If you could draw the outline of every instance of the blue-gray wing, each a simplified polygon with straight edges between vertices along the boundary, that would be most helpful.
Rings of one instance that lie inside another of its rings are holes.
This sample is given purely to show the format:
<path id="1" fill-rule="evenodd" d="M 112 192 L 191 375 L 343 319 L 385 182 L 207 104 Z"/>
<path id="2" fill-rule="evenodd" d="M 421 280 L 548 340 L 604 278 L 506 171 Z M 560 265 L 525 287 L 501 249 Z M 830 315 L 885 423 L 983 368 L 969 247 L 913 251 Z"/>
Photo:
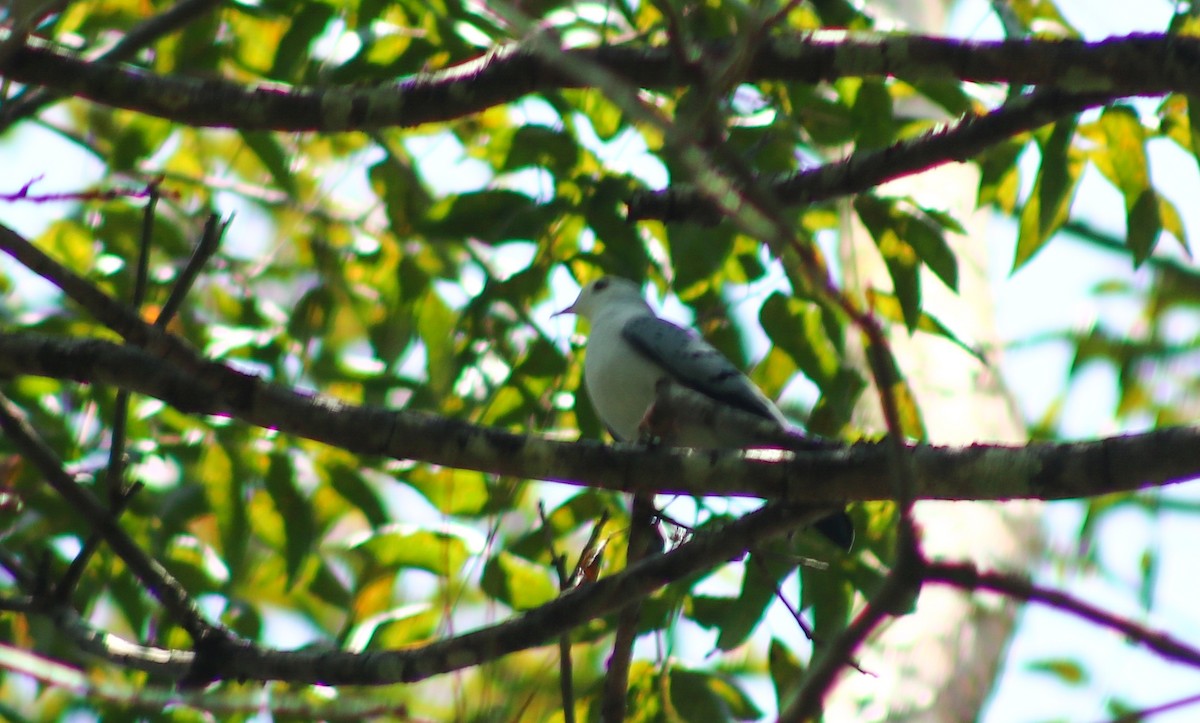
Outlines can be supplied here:
<path id="1" fill-rule="evenodd" d="M 786 421 L 775 407 L 749 379 L 713 346 L 690 331 L 655 316 L 643 316 L 631 320 L 622 328 L 622 335 L 637 351 L 666 370 L 678 382 L 700 393 L 739 409 L 785 425 Z"/>

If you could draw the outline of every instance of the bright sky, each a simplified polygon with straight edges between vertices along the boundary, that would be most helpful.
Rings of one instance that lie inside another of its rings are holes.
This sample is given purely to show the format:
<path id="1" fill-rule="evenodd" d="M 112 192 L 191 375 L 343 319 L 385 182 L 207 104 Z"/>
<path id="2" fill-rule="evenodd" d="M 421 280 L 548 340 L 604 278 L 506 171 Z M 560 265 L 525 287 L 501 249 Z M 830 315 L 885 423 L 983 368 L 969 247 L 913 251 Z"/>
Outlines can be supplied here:
<path id="1" fill-rule="evenodd" d="M 1071 617 L 1033 605 L 1024 614 L 1003 675 L 984 718 L 987 723 L 1039 720 L 1093 721 L 1113 717 L 1105 704 L 1110 697 L 1137 707 L 1160 705 L 1200 691 L 1200 673 L 1128 646 L 1115 635 Z M 1130 511 L 1116 514 L 1101 525 L 1099 554 L 1112 577 L 1045 566 L 1038 574 L 1037 582 L 1064 589 L 1090 602 L 1200 645 L 1200 620 L 1194 552 L 1200 541 L 1195 519 L 1168 513 L 1155 520 Z M 1132 328 L 1137 310 L 1119 303 L 1095 301 L 1089 293 L 1094 283 L 1105 278 L 1148 280 L 1145 272 L 1133 274 L 1125 260 L 1076 242 L 1056 240 L 1014 277 L 1003 278 L 1012 258 L 1016 232 L 1013 223 L 997 221 L 989 234 L 997 296 L 998 323 L 1004 339 L 1018 339 L 1043 330 L 1088 328 L 1097 318 L 1116 329 Z M 1058 4 L 1065 17 L 1090 40 L 1138 31 L 1165 30 L 1175 5 L 1166 1 L 1129 3 L 1116 0 L 1062 0 Z M 1029 419 L 1040 417 L 1060 389 L 1070 360 L 1064 347 L 1042 346 L 1008 353 L 1004 365 L 1005 376 Z M 1122 431 L 1113 419 L 1115 379 L 1113 370 L 1092 365 L 1067 398 L 1063 423 L 1068 436 L 1082 438 Z M 1200 192 L 1200 176 L 1194 159 L 1163 141 L 1151 146 L 1151 165 L 1155 183 L 1179 208 L 1194 248 L 1200 236 L 1200 210 L 1194 200 Z M 1072 215 L 1119 235 L 1124 231 L 1123 200 L 1092 171 L 1079 193 Z M 1047 528 L 1052 548 L 1069 555 L 1075 547 L 1083 506 L 1072 503 L 1047 504 Z M 998 37 L 1001 31 L 984 0 L 963 0 L 951 23 L 951 34 L 975 38 Z M 1144 615 L 1136 599 L 1142 552 L 1155 545 L 1161 554 L 1153 613 Z M 1029 671 L 1031 662 L 1076 659 L 1089 677 L 1073 687 L 1048 674 Z M 1156 723 L 1197 720 L 1200 710 L 1195 705 L 1154 717 Z M 1167 490 L 1172 498 L 1198 499 L 1200 492 L 1194 484 Z M 1148 99 L 1137 106 L 1146 114 L 1158 100 Z M 1174 252 L 1173 241 L 1164 241 L 1164 250 Z"/>

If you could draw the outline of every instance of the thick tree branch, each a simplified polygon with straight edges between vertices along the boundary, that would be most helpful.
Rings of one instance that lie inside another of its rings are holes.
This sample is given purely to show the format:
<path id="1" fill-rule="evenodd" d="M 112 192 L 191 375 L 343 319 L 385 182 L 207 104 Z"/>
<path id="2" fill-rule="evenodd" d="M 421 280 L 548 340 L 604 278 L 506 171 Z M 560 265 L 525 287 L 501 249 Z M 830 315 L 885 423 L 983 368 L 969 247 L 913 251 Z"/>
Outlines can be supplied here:
<path id="1" fill-rule="evenodd" d="M 793 531 L 826 514 L 822 509 L 772 503 L 719 529 L 699 531 L 691 540 L 666 553 L 651 556 L 617 574 L 573 589 L 554 601 L 499 624 L 417 648 L 364 654 L 340 652 L 311 653 L 263 650 L 253 645 L 231 650 L 228 664 L 221 669 L 221 677 L 333 684 L 382 684 L 410 682 L 479 664 L 516 651 L 553 643 L 558 636 L 585 622 L 617 610 L 667 584 L 740 557 L 747 550 L 778 535 Z"/>
<path id="2" fill-rule="evenodd" d="M 518 43 L 456 66 L 373 88 L 318 88 L 263 84 L 248 86 L 224 80 L 157 76 L 133 66 L 86 60 L 43 44 L 32 44 L 18 49 L 0 73 L 13 80 L 114 107 L 135 110 L 191 125 L 291 131 L 346 131 L 398 126 L 405 127 L 458 118 L 535 93 L 579 86 L 579 80 Z M 964 41 L 923 36 L 873 34 L 860 36 L 826 31 L 817 33 L 767 38 L 745 64 L 747 80 L 784 80 L 815 83 L 846 77 L 895 77 L 910 82 L 958 80 L 1071 89 L 1115 97 L 1200 91 L 1200 39 L 1153 34 L 1133 35 L 1099 41 L 1026 39 L 1003 41 Z M 679 68 L 672 48 L 629 45 L 563 51 L 570 57 L 599 66 L 643 89 L 677 88 L 689 81 L 687 69 Z M 738 49 L 731 43 L 712 42 L 698 50 L 718 64 Z"/>
<path id="3" fill-rule="evenodd" d="M 6 399 L 0 395 L 0 426 L 21 454 L 35 466 L 50 485 L 94 527 L 141 582 L 196 641 L 194 653 L 143 647 L 87 628 L 57 595 L 37 589 L 13 605 L 27 612 L 45 612 L 67 626 L 66 631 L 83 649 L 103 655 L 109 660 L 171 676 L 193 685 L 227 678 L 335 684 L 383 684 L 415 680 L 471 666 L 544 643 L 592 619 L 624 607 L 667 584 L 741 556 L 746 550 L 776 535 L 795 531 L 827 513 L 820 507 L 775 502 L 722 527 L 700 531 L 690 541 L 668 553 L 650 555 L 617 575 L 573 589 L 557 600 L 526 613 L 514 620 L 419 648 L 368 654 L 344 652 L 299 653 L 270 650 L 235 638 L 232 634 L 207 622 L 175 578 L 128 537 L 97 499 L 64 471 L 58 460 Z M 14 562 L 8 565 L 14 577 L 36 587 L 36 581 Z"/>
<path id="4" fill-rule="evenodd" d="M 111 48 L 100 55 L 97 60 L 112 63 L 129 59 L 161 38 L 182 28 L 219 5 L 221 0 L 182 0 L 175 5 L 135 26 Z M 0 133 L 4 132 L 16 121 L 33 115 L 44 106 L 61 98 L 62 94 L 43 88 L 28 88 L 18 96 L 5 102 L 0 109 Z"/>
<path id="5" fill-rule="evenodd" d="M 136 348 L 96 339 L 80 340 L 29 334 L 0 333 L 0 375 L 35 375 L 124 388 L 165 401 L 184 412 L 234 417 L 244 422 L 336 446 L 358 454 L 421 460 L 452 467 L 625 491 L 650 491 L 667 494 L 738 496 L 832 504 L 855 500 L 891 499 L 893 494 L 886 446 L 875 442 L 815 451 L 752 450 L 747 452 L 645 448 L 634 444 L 605 445 L 592 441 L 565 442 L 475 425 L 430 414 L 354 405 L 277 386 L 193 354 L 186 364 L 174 364 L 186 348 L 180 345 L 168 360 Z M 907 444 L 916 479 L 916 499 L 983 500 L 1077 498 L 1180 482 L 1200 477 L 1200 425 L 1070 443 L 1034 443 L 1024 446 L 975 444 L 964 448 Z M 201 376 L 189 370 L 203 368 Z"/>
<path id="6" fill-rule="evenodd" d="M 69 626 L 65 632 L 81 647 L 115 662 L 167 677 L 184 677 L 194 683 L 212 680 L 285 680 L 292 683 L 379 685 L 415 681 L 480 664 L 517 651 L 548 644 L 579 625 L 622 608 L 668 584 L 739 558 L 745 551 L 776 536 L 802 528 L 827 513 L 819 508 L 778 503 L 766 506 L 720 528 L 704 530 L 670 552 L 653 555 L 615 575 L 578 586 L 551 602 L 502 623 L 419 647 L 401 650 L 360 653 L 340 651 L 282 651 L 263 648 L 247 642 L 225 639 L 204 658 L 204 679 L 197 678 L 195 653 L 140 646 L 91 629 L 63 607 L 53 607 L 55 617 Z"/>
<path id="7" fill-rule="evenodd" d="M 949 128 L 898 142 L 881 150 L 855 153 L 842 160 L 806 170 L 763 184 L 777 202 L 786 205 L 803 205 L 864 192 L 890 181 L 947 163 L 970 159 L 1001 140 L 1044 126 L 1058 119 L 1112 101 L 1115 96 L 1093 93 L 1042 92 L 1016 99 L 984 115 L 967 117 Z M 628 218 L 632 221 L 650 219 L 669 221 L 686 220 L 712 224 L 720 220 L 720 214 L 715 212 L 707 193 L 702 190 L 685 186 L 676 186 L 668 189 L 636 193 L 628 200 Z"/>

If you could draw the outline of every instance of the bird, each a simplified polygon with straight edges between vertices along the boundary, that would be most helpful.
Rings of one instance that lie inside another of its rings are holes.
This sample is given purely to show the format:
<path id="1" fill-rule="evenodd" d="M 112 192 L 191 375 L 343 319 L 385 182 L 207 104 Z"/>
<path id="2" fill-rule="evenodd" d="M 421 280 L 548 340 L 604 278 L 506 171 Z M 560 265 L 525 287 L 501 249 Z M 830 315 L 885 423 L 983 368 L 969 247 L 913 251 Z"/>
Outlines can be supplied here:
<path id="1" fill-rule="evenodd" d="M 644 297 L 639 285 L 625 278 L 604 275 L 585 286 L 571 305 L 556 314 L 573 314 L 589 320 L 590 328 L 584 364 L 584 381 L 596 413 L 617 441 L 635 441 L 641 436 L 663 380 L 669 380 L 700 394 L 713 402 L 746 412 L 770 423 L 776 430 L 795 430 L 775 404 L 723 354 L 694 332 L 658 317 Z M 748 427 L 715 427 L 697 420 L 672 420 L 671 445 L 715 449 L 735 449 L 754 446 L 757 441 Z M 814 527 L 842 550 L 850 550 L 855 529 L 844 510 L 819 520 Z"/>

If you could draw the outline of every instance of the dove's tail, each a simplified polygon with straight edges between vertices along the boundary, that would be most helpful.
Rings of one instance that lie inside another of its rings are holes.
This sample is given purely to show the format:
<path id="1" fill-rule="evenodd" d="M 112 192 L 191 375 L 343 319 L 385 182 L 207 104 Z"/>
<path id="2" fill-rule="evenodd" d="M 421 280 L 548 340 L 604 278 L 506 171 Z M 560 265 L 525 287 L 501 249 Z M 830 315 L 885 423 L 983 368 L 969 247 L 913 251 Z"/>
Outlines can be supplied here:
<path id="1" fill-rule="evenodd" d="M 854 529 L 852 521 L 846 512 L 842 511 L 828 516 L 816 522 L 813 527 L 840 548 L 847 551 L 851 549 L 854 538 Z"/>

